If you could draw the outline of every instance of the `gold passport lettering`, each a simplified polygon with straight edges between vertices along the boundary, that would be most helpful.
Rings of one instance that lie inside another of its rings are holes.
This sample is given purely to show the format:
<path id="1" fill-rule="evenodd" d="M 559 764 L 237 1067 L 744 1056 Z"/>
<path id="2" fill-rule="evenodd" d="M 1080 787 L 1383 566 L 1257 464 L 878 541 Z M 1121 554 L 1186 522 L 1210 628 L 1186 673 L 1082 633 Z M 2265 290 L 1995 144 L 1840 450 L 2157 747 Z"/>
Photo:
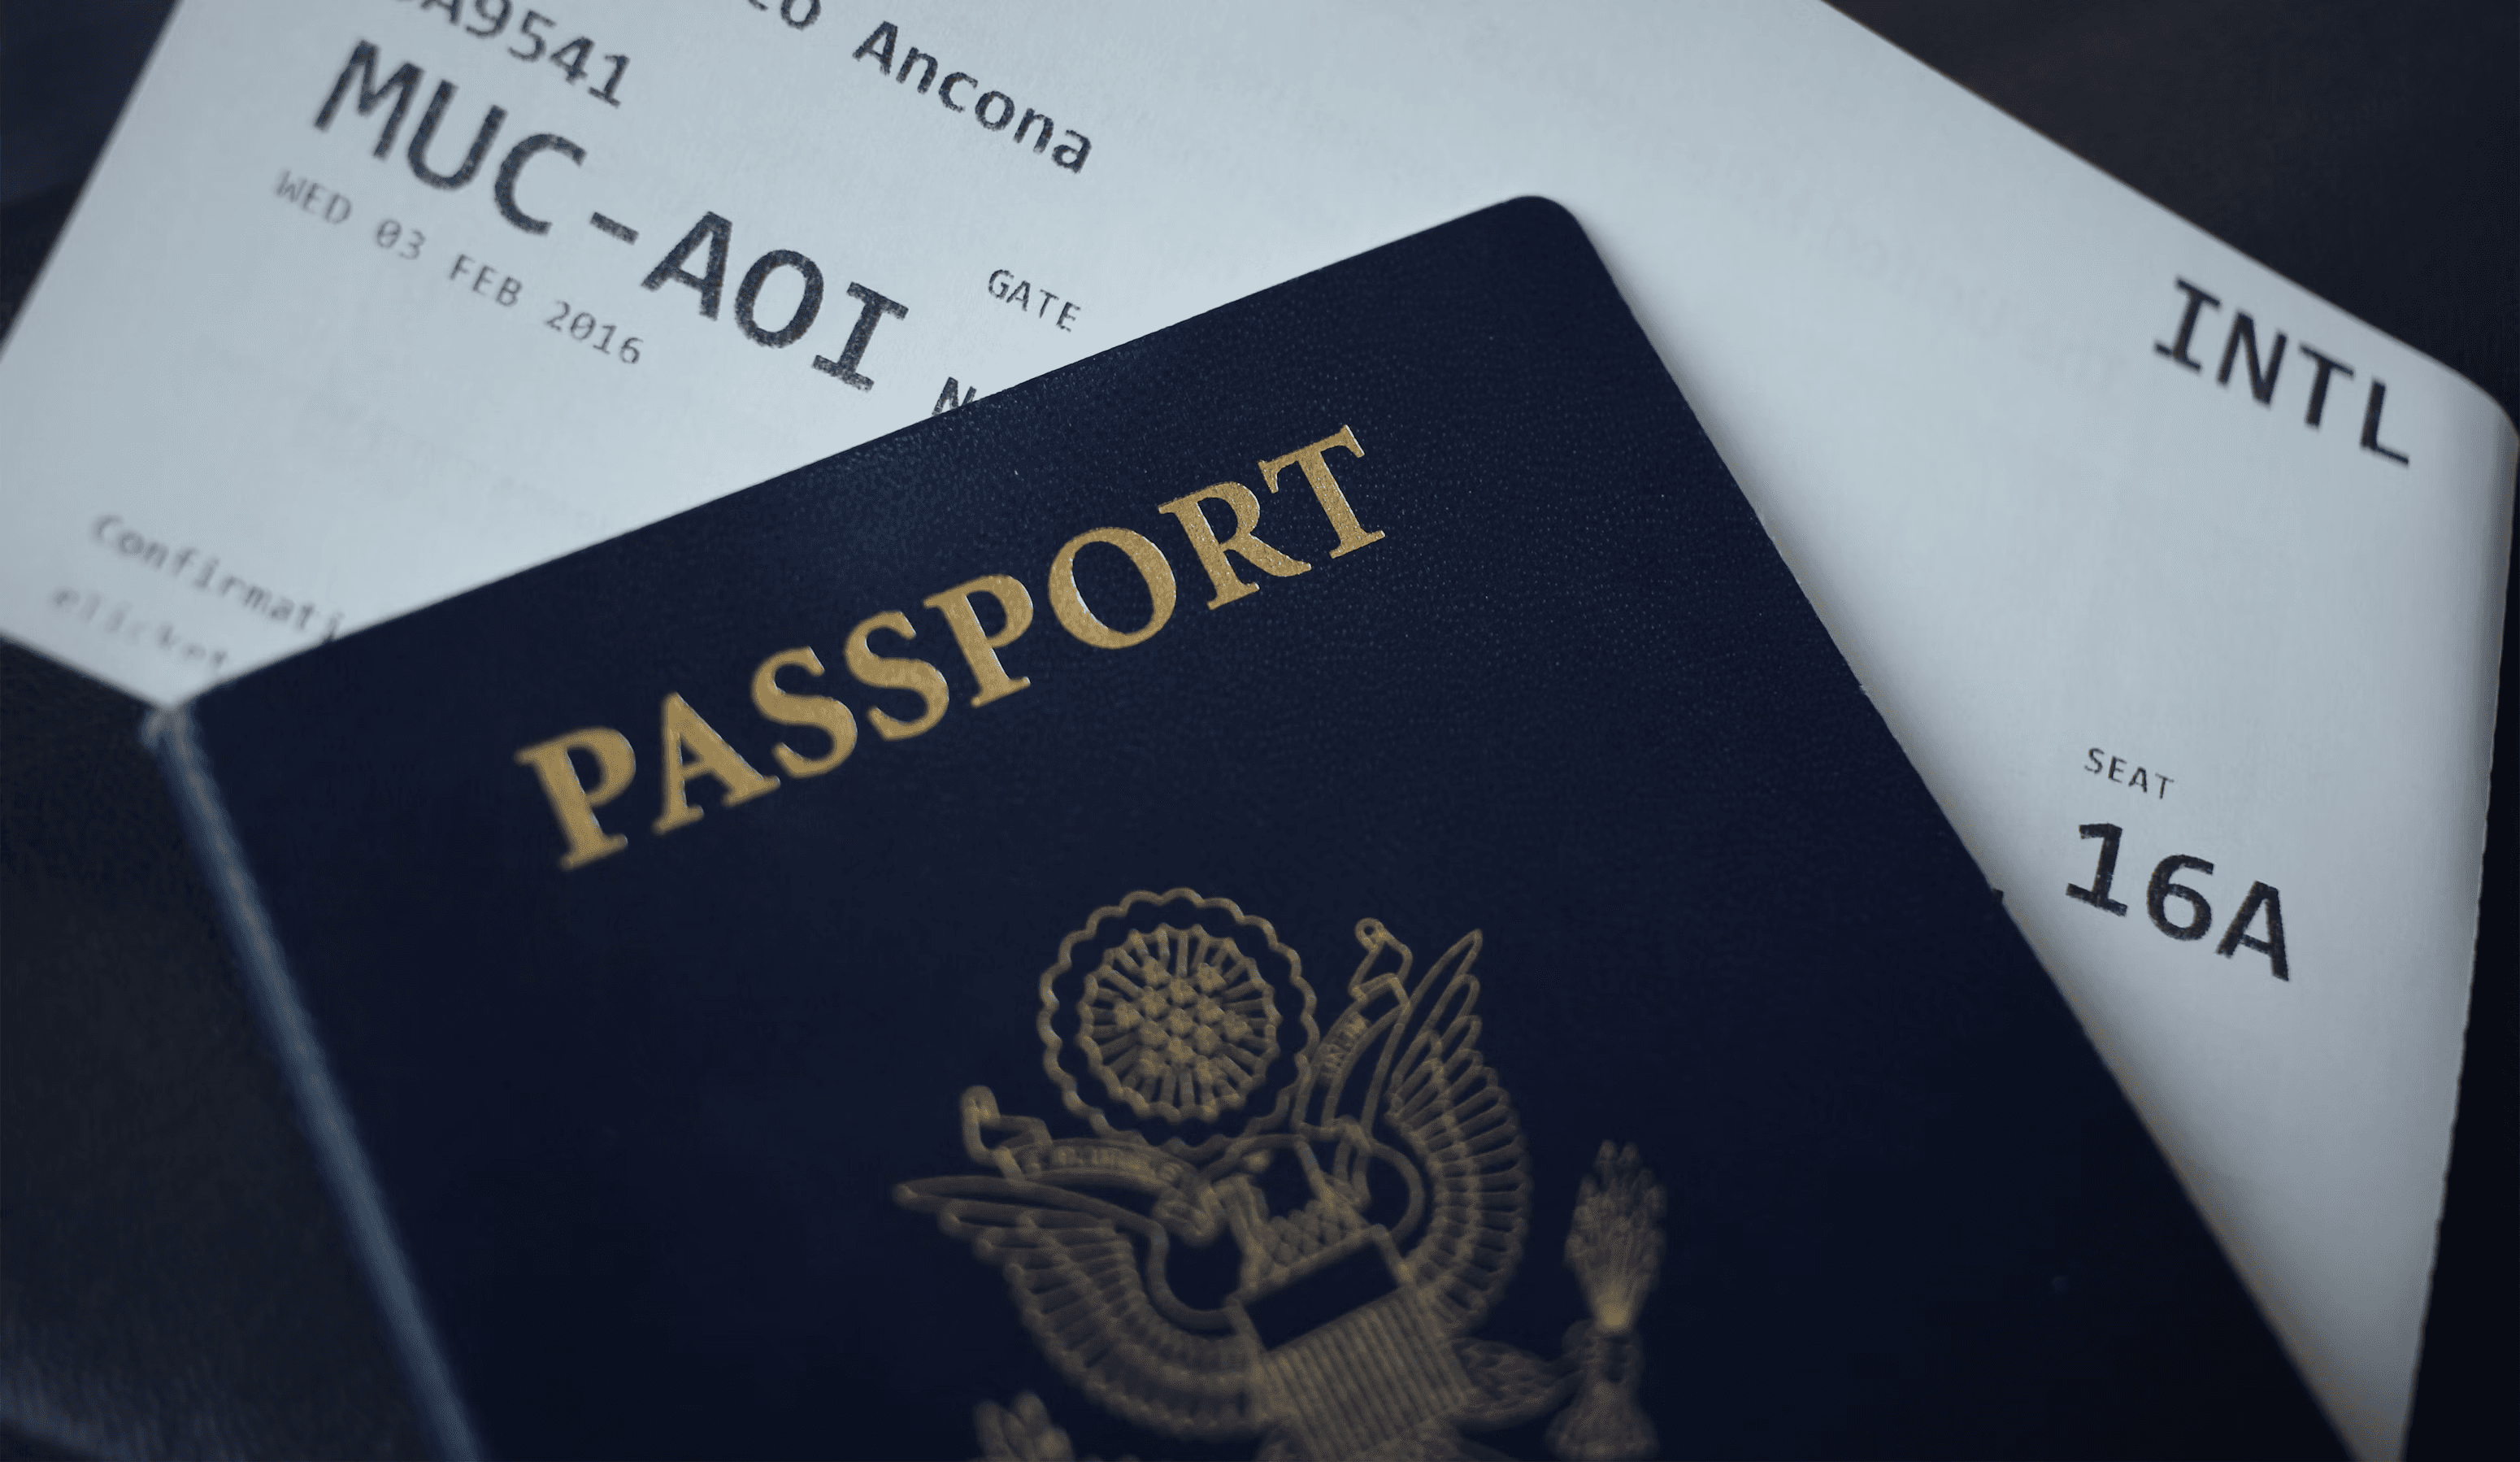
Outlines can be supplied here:
<path id="1" fill-rule="evenodd" d="M 916 639 L 917 630 L 900 611 L 889 611 L 866 618 L 851 630 L 844 647 L 844 659 L 852 675 L 869 687 L 910 690 L 922 697 L 923 710 L 916 720 L 902 722 L 878 708 L 870 710 L 869 719 L 885 741 L 909 739 L 929 730 L 944 714 L 950 700 L 945 678 L 931 663 L 911 658 L 878 656 L 871 646 L 871 635 L 881 629 L 905 640 Z"/>
<path id="2" fill-rule="evenodd" d="M 519 751 L 514 759 L 535 771 L 569 845 L 561 867 L 569 870 L 627 846 L 627 837 L 603 831 L 593 809 L 614 800 L 627 789 L 635 772 L 635 754 L 628 740 L 612 728 L 598 726 L 580 729 Z M 587 788 L 571 761 L 572 753 L 583 753 L 594 760 L 598 774 L 597 785 Z"/>
<path id="3" fill-rule="evenodd" d="M 1328 465 L 1325 453 L 1335 446 L 1361 458 L 1364 452 L 1351 432 L 1344 427 L 1338 434 L 1281 457 L 1259 462 L 1264 483 L 1272 493 L 1279 490 L 1279 476 L 1287 465 L 1298 463 L 1319 503 L 1338 533 L 1338 543 L 1330 556 L 1336 558 L 1383 538 L 1383 532 L 1364 530 Z"/>
<path id="4" fill-rule="evenodd" d="M 804 778 L 822 775 L 837 767 L 854 751 L 857 740 L 856 722 L 847 707 L 831 697 L 792 693 L 779 687 L 776 677 L 780 670 L 793 665 L 816 677 L 824 673 L 822 662 L 810 647 L 801 647 L 771 656 L 757 666 L 751 682 L 751 697 L 756 709 L 764 718 L 781 725 L 820 728 L 832 744 L 821 756 L 807 758 L 783 742 L 774 746 L 773 756 L 789 777 Z"/>
<path id="5" fill-rule="evenodd" d="M 1150 540 L 1124 527 L 1093 528 L 1069 540 L 1053 560 L 1050 571 L 1050 596 L 1055 617 L 1071 635 L 1090 646 L 1107 649 L 1127 649 L 1150 637 L 1167 623 L 1177 603 L 1177 586 L 1168 563 Z M 1109 544 L 1123 553 L 1142 577 L 1150 596 L 1151 608 L 1148 622 L 1134 631 L 1113 630 L 1085 604 L 1075 580 L 1074 562 L 1081 548 L 1094 543 Z"/>
<path id="6" fill-rule="evenodd" d="M 774 791 L 780 783 L 753 768 L 677 694 L 667 694 L 661 705 L 663 779 L 662 809 L 652 828 L 658 835 L 699 820 L 702 811 L 687 802 L 686 784 L 695 777 L 709 777 L 718 780 L 724 790 L 720 806 L 732 806 Z"/>
<path id="7" fill-rule="evenodd" d="M 1258 499 L 1250 489 L 1233 481 L 1223 481 L 1160 505 L 1159 510 L 1177 518 L 1216 590 L 1208 606 L 1212 610 L 1256 592 L 1258 585 L 1241 579 L 1225 555 L 1238 554 L 1252 566 L 1273 576 L 1290 576 L 1308 571 L 1312 566 L 1285 555 L 1260 540 L 1253 532 L 1260 515 Z M 1226 503 L 1237 520 L 1233 535 L 1220 541 L 1201 504 L 1212 499 Z"/>
<path id="8" fill-rule="evenodd" d="M 1032 598 L 1021 582 L 1005 574 L 987 574 L 923 600 L 923 604 L 942 613 L 979 688 L 968 703 L 976 708 L 1030 686 L 1029 677 L 1009 677 L 994 652 L 1012 643 L 1029 628 L 1033 615 Z M 996 602 L 1001 627 L 993 634 L 982 629 L 972 596 L 984 594 Z"/>
<path id="9" fill-rule="evenodd" d="M 1048 595 L 1054 620 L 1070 636 L 1093 648 L 1120 651 L 1146 642 L 1170 623 L 1180 592 L 1173 566 L 1153 540 L 1132 528 L 1102 525 L 1077 534 L 1059 548 L 1048 567 Z M 630 840 L 604 827 L 596 811 L 619 798 L 637 777 L 637 755 L 630 740 L 612 727 L 590 726 L 521 749 L 512 759 L 533 772 L 564 842 L 560 867 L 569 871 L 619 852 Z M 1261 585 L 1241 577 L 1234 559 L 1270 577 L 1292 577 L 1313 568 L 1259 538 L 1260 496 L 1239 482 L 1223 481 L 1160 504 L 1155 511 L 1174 520 L 1213 589 L 1210 611 L 1257 593 Z M 714 780 L 721 810 L 768 795 L 783 783 L 754 766 L 677 692 L 661 702 L 659 725 L 659 806 L 650 830 L 659 837 L 701 820 L 705 809 L 690 797 L 693 784 Z M 1036 602 L 1022 579 L 988 572 L 922 600 L 940 617 L 974 685 L 967 704 L 982 708 L 1030 687 L 1031 677 L 1010 673 L 1000 656 L 1032 628 Z M 850 677 L 869 690 L 916 696 L 920 712 L 907 720 L 878 706 L 865 707 L 865 719 L 882 742 L 907 741 L 935 727 L 952 705 L 946 673 L 928 660 L 877 648 L 877 635 L 913 643 L 920 632 L 906 613 L 891 609 L 859 620 L 842 641 L 842 662 Z M 770 655 L 751 671 L 750 692 L 755 711 L 774 725 L 817 730 L 830 744 L 815 755 L 780 741 L 771 757 L 790 779 L 823 776 L 849 758 L 859 741 L 856 713 L 837 698 L 783 688 L 783 670 L 820 678 L 826 670 L 812 646 L 798 646 Z M 1352 430 L 1343 425 L 1334 434 L 1258 464 L 1264 485 L 1274 494 L 1287 466 L 1298 467 L 1337 539 L 1331 559 L 1384 538 L 1385 533 L 1365 528 L 1328 463 L 1332 450 L 1365 455 Z M 1087 604 L 1077 580 L 1077 559 L 1097 546 L 1118 552 L 1144 582 L 1151 606 L 1145 623 L 1116 628 Z M 1224 537 L 1204 506 L 1223 503 L 1234 525 Z"/>

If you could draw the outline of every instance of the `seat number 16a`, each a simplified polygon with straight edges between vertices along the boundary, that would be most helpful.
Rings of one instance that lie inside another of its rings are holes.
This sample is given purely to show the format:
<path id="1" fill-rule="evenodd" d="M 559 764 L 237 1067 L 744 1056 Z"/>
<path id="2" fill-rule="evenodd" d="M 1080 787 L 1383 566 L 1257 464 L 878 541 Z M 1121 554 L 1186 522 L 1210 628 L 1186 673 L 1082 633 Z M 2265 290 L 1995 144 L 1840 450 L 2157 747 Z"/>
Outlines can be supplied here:
<path id="1" fill-rule="evenodd" d="M 2215 920 L 2211 906 L 2203 891 L 2178 881 L 2182 875 L 2214 875 L 2214 863 L 2188 854 L 2172 854 L 2154 865 L 2146 892 L 2146 910 L 2159 933 L 2179 941 L 2195 941 L 2207 937 Z M 2268 956 L 2273 978 L 2289 982 L 2289 972 L 2278 890 L 2263 882 L 2254 882 L 2216 945 L 2216 953 L 2228 959 L 2244 947 Z M 2114 916 L 2126 916 L 2128 905 L 2110 897 L 2124 830 L 2113 823 L 2082 824 L 2081 838 L 2102 842 L 2090 887 L 2068 885 L 2065 891 L 2071 897 Z"/>

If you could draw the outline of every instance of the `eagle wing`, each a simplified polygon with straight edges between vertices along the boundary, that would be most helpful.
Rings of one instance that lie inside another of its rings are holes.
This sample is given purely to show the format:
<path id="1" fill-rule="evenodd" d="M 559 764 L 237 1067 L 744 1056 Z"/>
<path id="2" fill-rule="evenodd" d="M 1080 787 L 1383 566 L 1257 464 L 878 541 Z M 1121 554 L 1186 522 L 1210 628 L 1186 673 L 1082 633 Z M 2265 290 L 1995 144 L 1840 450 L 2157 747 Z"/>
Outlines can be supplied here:
<path id="1" fill-rule="evenodd" d="M 1394 1237 L 1401 1242 L 1414 1286 L 1440 1305 L 1458 1335 L 1476 1325 L 1504 1290 L 1518 1264 L 1528 1228 L 1530 1175 L 1518 1120 L 1508 1096 L 1477 1046 L 1482 1024 L 1475 1012 L 1480 983 L 1473 969 L 1483 937 L 1475 931 L 1461 939 L 1415 982 L 1388 1037 L 1383 1061 L 1365 1096 L 1363 1116 L 1375 1124 L 1375 1141 L 1394 1141 L 1413 1158 L 1424 1182 L 1423 1210 Z"/>
<path id="2" fill-rule="evenodd" d="M 1132 1210 L 1045 1182 L 990 1176 L 954 1176 L 901 1183 L 894 1194 L 905 1207 L 933 1213 L 944 1233 L 968 1240 L 977 1258 L 1001 1268 L 1025 1326 L 1059 1369 L 1096 1402 L 1145 1427 L 1179 1438 L 1224 1439 L 1255 1432 L 1248 1387 L 1251 1346 L 1230 1330 L 1201 1334 L 1162 1312 L 1149 1291 L 1148 1274 L 1160 1277 L 1170 1237 L 1161 1224 Z"/>

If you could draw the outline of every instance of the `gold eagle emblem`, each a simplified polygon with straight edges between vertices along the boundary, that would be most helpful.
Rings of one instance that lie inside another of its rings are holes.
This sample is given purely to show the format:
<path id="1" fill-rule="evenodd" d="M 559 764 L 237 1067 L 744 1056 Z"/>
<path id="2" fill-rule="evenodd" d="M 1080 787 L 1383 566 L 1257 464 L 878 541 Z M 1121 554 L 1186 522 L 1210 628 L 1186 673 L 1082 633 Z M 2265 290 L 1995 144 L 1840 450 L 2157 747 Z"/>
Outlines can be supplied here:
<path id="1" fill-rule="evenodd" d="M 1097 1405 L 1172 1439 L 1259 1439 L 1263 1457 L 1344 1458 L 1478 1455 L 1462 1434 L 1523 1423 L 1563 1404 L 1547 1437 L 1562 1457 L 1632 1457 L 1651 1452 L 1655 1431 L 1635 1398 L 1641 1359 L 1634 1321 L 1659 1271 L 1663 1195 L 1633 1151 L 1605 1144 L 1580 1194 L 1566 1253 L 1592 1308 L 1555 1361 L 1472 1336 L 1518 1267 L 1528 1230 L 1530 1168 L 1513 1104 L 1478 1047 L 1481 934 L 1466 934 L 1420 974 L 1410 949 L 1372 918 L 1355 928 L 1363 953 L 1326 1033 L 1298 954 L 1232 901 L 1182 890 L 1133 892 L 1067 936 L 1039 984 L 1043 1067 L 1090 1136 L 1056 1136 L 1043 1119 L 1004 1113 L 989 1087 L 970 1087 L 961 1101 L 965 1150 L 981 1172 L 902 1182 L 894 1195 L 1002 1270 L 1022 1322 L 1057 1367 Z M 1008 1409 L 984 1403 L 977 1424 L 990 1456 L 1066 1456 L 1065 1437 L 1029 1393 Z"/>

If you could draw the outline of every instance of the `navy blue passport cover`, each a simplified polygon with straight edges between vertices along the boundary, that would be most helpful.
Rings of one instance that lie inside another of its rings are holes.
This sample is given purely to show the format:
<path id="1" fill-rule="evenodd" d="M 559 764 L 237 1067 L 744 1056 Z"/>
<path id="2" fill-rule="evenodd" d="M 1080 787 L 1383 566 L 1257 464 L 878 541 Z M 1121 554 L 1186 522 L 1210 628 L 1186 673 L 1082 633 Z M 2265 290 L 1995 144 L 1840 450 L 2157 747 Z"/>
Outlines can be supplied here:
<path id="1" fill-rule="evenodd" d="M 1102 1455 L 1440 1455 L 1468 1443 L 1514 1455 L 2311 1455 L 2337 1443 L 2118 1089 L 1849 672 L 1571 217 L 1524 199 L 1400 241 L 808 468 L 267 669 L 200 698 L 156 729 L 271 1029 L 441 1447 L 518 1455 L 962 1456 L 1067 1441 Z"/>

